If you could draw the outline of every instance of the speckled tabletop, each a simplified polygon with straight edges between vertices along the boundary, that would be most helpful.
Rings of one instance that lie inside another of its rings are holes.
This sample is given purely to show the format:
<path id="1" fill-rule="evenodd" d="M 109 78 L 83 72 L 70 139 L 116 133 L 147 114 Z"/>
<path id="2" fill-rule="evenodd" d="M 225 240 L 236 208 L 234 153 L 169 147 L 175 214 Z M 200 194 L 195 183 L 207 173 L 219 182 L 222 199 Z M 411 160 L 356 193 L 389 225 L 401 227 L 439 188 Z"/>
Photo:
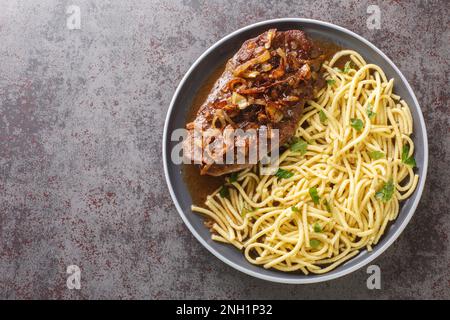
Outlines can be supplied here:
<path id="1" fill-rule="evenodd" d="M 158 299 L 185 298 L 309 299 L 314 298 L 450 298 L 450 169 L 449 48 L 450 38 L 448 1 L 247 1 L 83 1 L 79 0 L 13 1 L 0 0 L 0 298 L 126 298 Z M 163 174 L 161 142 L 164 121 L 172 94 L 185 72 L 200 54 L 226 34 L 251 23 L 276 17 L 307 17 L 335 23 L 358 33 L 374 43 L 394 61 L 410 82 L 421 105 L 429 133 L 430 166 L 424 194 L 414 217 L 399 239 L 374 262 L 381 268 L 382 290 L 367 290 L 365 268 L 337 280 L 315 285 L 281 285 L 252 278 L 229 267 L 214 257 L 196 241 L 182 222 L 170 198 Z M 81 290 L 67 289 L 67 265 L 78 265 L 81 271 Z M 367 8 L 371 3 L 380 7 L 381 29 L 369 29 Z M 69 20 L 73 11 L 65 12 L 70 4 L 80 7 L 80 30 Z"/>

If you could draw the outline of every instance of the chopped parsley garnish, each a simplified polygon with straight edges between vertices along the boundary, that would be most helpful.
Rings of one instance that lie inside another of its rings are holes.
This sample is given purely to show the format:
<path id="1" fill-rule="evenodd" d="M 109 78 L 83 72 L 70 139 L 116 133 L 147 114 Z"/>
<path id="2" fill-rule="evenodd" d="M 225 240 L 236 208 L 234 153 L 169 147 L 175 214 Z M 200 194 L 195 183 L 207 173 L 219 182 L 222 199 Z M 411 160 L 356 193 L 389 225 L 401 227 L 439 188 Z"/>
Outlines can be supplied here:
<path id="1" fill-rule="evenodd" d="M 327 211 L 331 213 L 331 207 L 329 203 L 325 198 L 323 201 L 323 203 Z"/>
<path id="2" fill-rule="evenodd" d="M 370 119 L 371 119 L 376 116 L 376 113 L 371 110 L 372 108 L 371 104 L 369 103 L 367 107 L 367 114 L 369 118 Z"/>
<path id="3" fill-rule="evenodd" d="M 293 176 L 294 174 L 293 172 L 279 168 L 275 175 L 276 176 L 281 179 L 287 179 Z"/>
<path id="4" fill-rule="evenodd" d="M 297 137 L 294 138 L 296 138 L 294 142 L 290 147 L 290 150 L 294 152 L 300 152 L 303 156 L 306 152 L 308 143 L 302 139 Z"/>
<path id="5" fill-rule="evenodd" d="M 404 145 L 402 149 L 402 162 L 407 165 L 411 166 L 413 169 L 416 165 L 416 162 L 414 156 L 408 157 L 410 149 L 409 145 Z"/>
<path id="6" fill-rule="evenodd" d="M 373 151 L 369 153 L 370 158 L 374 160 L 377 160 L 385 157 L 385 154 L 383 152 L 379 151 Z"/>
<path id="7" fill-rule="evenodd" d="M 322 110 L 320 110 L 319 113 L 319 117 L 321 122 L 324 122 L 328 119 L 324 111 Z"/>
<path id="8" fill-rule="evenodd" d="M 228 198 L 230 197 L 229 190 L 227 186 L 223 185 L 219 192 L 220 196 L 223 198 Z"/>
<path id="9" fill-rule="evenodd" d="M 383 202 L 388 202 L 392 197 L 394 193 L 395 189 L 394 183 L 393 182 L 391 178 L 390 180 L 383 185 L 382 189 L 377 192 L 376 191 L 375 197 Z"/>
<path id="10" fill-rule="evenodd" d="M 248 209 L 245 205 L 242 210 L 241 215 L 243 217 L 249 213 L 253 212 L 253 210 Z"/>
<path id="11" fill-rule="evenodd" d="M 310 246 L 315 249 L 316 247 L 317 249 L 320 245 L 321 243 L 322 242 L 316 239 L 311 239 L 310 242 Z"/>
<path id="12" fill-rule="evenodd" d="M 327 84 L 331 86 L 335 84 L 336 81 L 333 79 L 328 79 L 326 80 Z"/>
<path id="13" fill-rule="evenodd" d="M 320 203 L 320 198 L 318 194 L 317 189 L 314 187 L 313 187 L 309 189 L 309 193 L 314 203 L 317 205 Z"/>
<path id="14" fill-rule="evenodd" d="M 347 61 L 344 67 L 344 68 L 343 72 L 346 73 L 348 73 L 350 71 L 351 65 L 351 61 Z"/>
<path id="15" fill-rule="evenodd" d="M 292 206 L 291 209 L 293 212 L 299 212 L 300 211 L 296 206 Z"/>
<path id="16" fill-rule="evenodd" d="M 314 232 L 318 233 L 322 232 L 322 228 L 320 224 L 316 222 L 313 226 L 313 228 Z"/>
<path id="17" fill-rule="evenodd" d="M 233 172 L 230 176 L 229 180 L 231 181 L 229 182 L 236 182 L 238 177 L 238 173 L 237 172 Z"/>
<path id="18" fill-rule="evenodd" d="M 355 130 L 360 131 L 362 130 L 363 126 L 363 121 L 360 119 L 356 118 L 352 118 L 351 121 L 351 125 Z"/>

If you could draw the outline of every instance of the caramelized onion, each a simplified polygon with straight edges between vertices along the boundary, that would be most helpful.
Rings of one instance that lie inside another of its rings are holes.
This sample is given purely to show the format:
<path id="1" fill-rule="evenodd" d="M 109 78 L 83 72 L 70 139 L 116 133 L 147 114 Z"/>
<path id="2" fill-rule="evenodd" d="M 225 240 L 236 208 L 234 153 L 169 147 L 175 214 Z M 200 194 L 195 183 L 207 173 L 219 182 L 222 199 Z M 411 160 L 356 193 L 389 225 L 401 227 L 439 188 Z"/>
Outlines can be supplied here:
<path id="1" fill-rule="evenodd" d="M 235 76 L 238 76 L 249 68 L 254 65 L 263 63 L 267 61 L 271 58 L 270 52 L 268 50 L 264 50 L 264 52 L 260 55 L 238 66 L 233 72 Z"/>
<path id="2" fill-rule="evenodd" d="M 276 53 L 284 60 L 286 60 L 286 55 L 283 49 L 281 48 L 277 48 Z"/>
<path id="3" fill-rule="evenodd" d="M 261 73 L 257 71 L 249 71 L 251 72 L 246 72 L 242 73 L 242 76 L 245 78 L 255 78 Z"/>
<path id="4" fill-rule="evenodd" d="M 246 80 L 242 78 L 233 78 L 233 79 L 229 81 L 227 85 L 224 87 L 225 91 L 229 91 L 227 90 L 233 91 L 237 84 L 238 85 L 244 85 L 246 84 Z"/>
<path id="5" fill-rule="evenodd" d="M 277 123 L 281 121 L 283 118 L 283 113 L 279 110 L 279 106 L 276 104 L 272 102 L 268 101 L 268 102 L 265 109 L 268 116 L 273 123 Z"/>
<path id="6" fill-rule="evenodd" d="M 273 67 L 270 63 L 265 63 L 261 65 L 261 70 L 264 72 L 270 71 Z"/>
<path id="7" fill-rule="evenodd" d="M 253 94 L 264 93 L 266 91 L 267 87 L 262 86 L 260 87 L 255 87 L 244 89 L 237 89 L 237 92 L 241 94 Z"/>
<path id="8" fill-rule="evenodd" d="M 271 45 L 272 41 L 275 36 L 276 32 L 276 29 L 270 29 L 267 33 L 267 40 L 265 44 L 265 48 L 268 49 L 272 46 Z"/>
<path id="9" fill-rule="evenodd" d="M 266 103 L 267 105 L 266 100 L 262 99 L 255 99 L 253 102 L 253 104 L 260 105 L 264 105 L 265 107 Z"/>
<path id="10" fill-rule="evenodd" d="M 301 99 L 297 96 L 293 96 L 291 95 L 286 97 L 282 100 L 289 102 L 296 102 L 300 100 Z"/>
<path id="11" fill-rule="evenodd" d="M 233 92 L 231 99 L 231 102 L 239 107 L 241 110 L 246 108 L 249 104 L 246 98 L 238 93 L 237 92 Z"/>
<path id="12" fill-rule="evenodd" d="M 300 69 L 298 73 L 300 78 L 302 79 L 306 79 L 307 80 L 311 78 L 311 70 L 308 64 L 304 64 Z"/>

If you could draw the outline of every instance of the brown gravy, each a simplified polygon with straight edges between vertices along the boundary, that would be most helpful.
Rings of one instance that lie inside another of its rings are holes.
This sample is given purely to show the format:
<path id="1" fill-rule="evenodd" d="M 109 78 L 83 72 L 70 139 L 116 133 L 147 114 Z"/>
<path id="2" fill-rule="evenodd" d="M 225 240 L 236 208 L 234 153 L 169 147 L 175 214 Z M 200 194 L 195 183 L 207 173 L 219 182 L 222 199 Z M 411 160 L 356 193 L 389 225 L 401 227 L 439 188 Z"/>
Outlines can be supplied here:
<path id="1" fill-rule="evenodd" d="M 189 191 L 194 205 L 202 205 L 205 201 L 207 196 L 222 185 L 225 180 L 225 176 L 221 177 L 217 177 L 205 175 L 200 175 L 198 166 L 191 164 L 182 164 L 182 175 Z M 194 100 L 190 109 L 187 114 L 186 123 L 190 122 L 194 120 L 201 105 L 205 102 L 216 81 L 222 74 L 225 68 L 225 64 L 218 66 L 212 73 L 201 87 L 195 96 Z"/>
<path id="2" fill-rule="evenodd" d="M 191 196 L 193 204 L 200 206 L 205 202 L 207 196 L 222 185 L 225 180 L 225 176 L 219 177 L 200 175 L 198 166 L 191 164 L 184 164 L 182 167 L 182 173 L 183 177 Z M 201 87 L 197 93 L 190 109 L 187 114 L 186 123 L 190 122 L 194 120 L 199 109 L 207 98 L 216 81 L 221 75 L 225 68 L 225 64 L 220 66 L 215 70 L 212 73 Z M 325 60 L 329 61 L 334 54 L 342 48 L 331 42 L 320 40 L 314 40 L 315 44 L 320 48 L 321 48 L 326 56 Z M 336 67 L 343 68 L 347 60 L 348 59 L 341 59 L 336 63 Z"/>

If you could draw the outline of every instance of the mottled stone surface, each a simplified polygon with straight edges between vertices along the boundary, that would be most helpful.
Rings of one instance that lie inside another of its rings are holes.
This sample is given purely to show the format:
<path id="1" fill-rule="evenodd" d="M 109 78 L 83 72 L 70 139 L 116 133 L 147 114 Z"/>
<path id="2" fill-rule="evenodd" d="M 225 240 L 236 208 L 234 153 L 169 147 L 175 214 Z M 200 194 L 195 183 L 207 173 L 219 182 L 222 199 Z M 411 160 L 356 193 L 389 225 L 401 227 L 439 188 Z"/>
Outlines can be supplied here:
<path id="1" fill-rule="evenodd" d="M 146 299 L 189 298 L 309 299 L 314 298 L 450 298 L 450 177 L 449 40 L 449 6 L 447 1 L 247 1 L 79 1 L 2 1 L 0 5 L 0 298 L 142 298 Z M 382 269 L 382 290 L 369 291 L 366 287 L 367 274 L 364 269 L 337 280 L 315 285 L 281 285 L 255 279 L 234 270 L 215 258 L 194 239 L 178 215 L 168 193 L 163 174 L 161 148 L 163 125 L 168 106 L 177 84 L 194 60 L 213 43 L 234 30 L 254 22 L 277 17 L 309 17 L 335 23 L 361 34 L 380 48 L 397 64 L 411 84 L 422 107 L 430 138 L 430 164 L 425 193 L 414 217 L 397 242 L 375 261 Z M 66 286 L 66 266 L 77 264 L 82 269 L 81 290 L 68 290 Z M 81 30 L 69 30 L 66 26 L 66 7 L 72 3 L 81 7 Z M 378 4 L 381 9 L 382 26 L 380 30 L 369 30 L 366 26 L 368 4 Z"/>

